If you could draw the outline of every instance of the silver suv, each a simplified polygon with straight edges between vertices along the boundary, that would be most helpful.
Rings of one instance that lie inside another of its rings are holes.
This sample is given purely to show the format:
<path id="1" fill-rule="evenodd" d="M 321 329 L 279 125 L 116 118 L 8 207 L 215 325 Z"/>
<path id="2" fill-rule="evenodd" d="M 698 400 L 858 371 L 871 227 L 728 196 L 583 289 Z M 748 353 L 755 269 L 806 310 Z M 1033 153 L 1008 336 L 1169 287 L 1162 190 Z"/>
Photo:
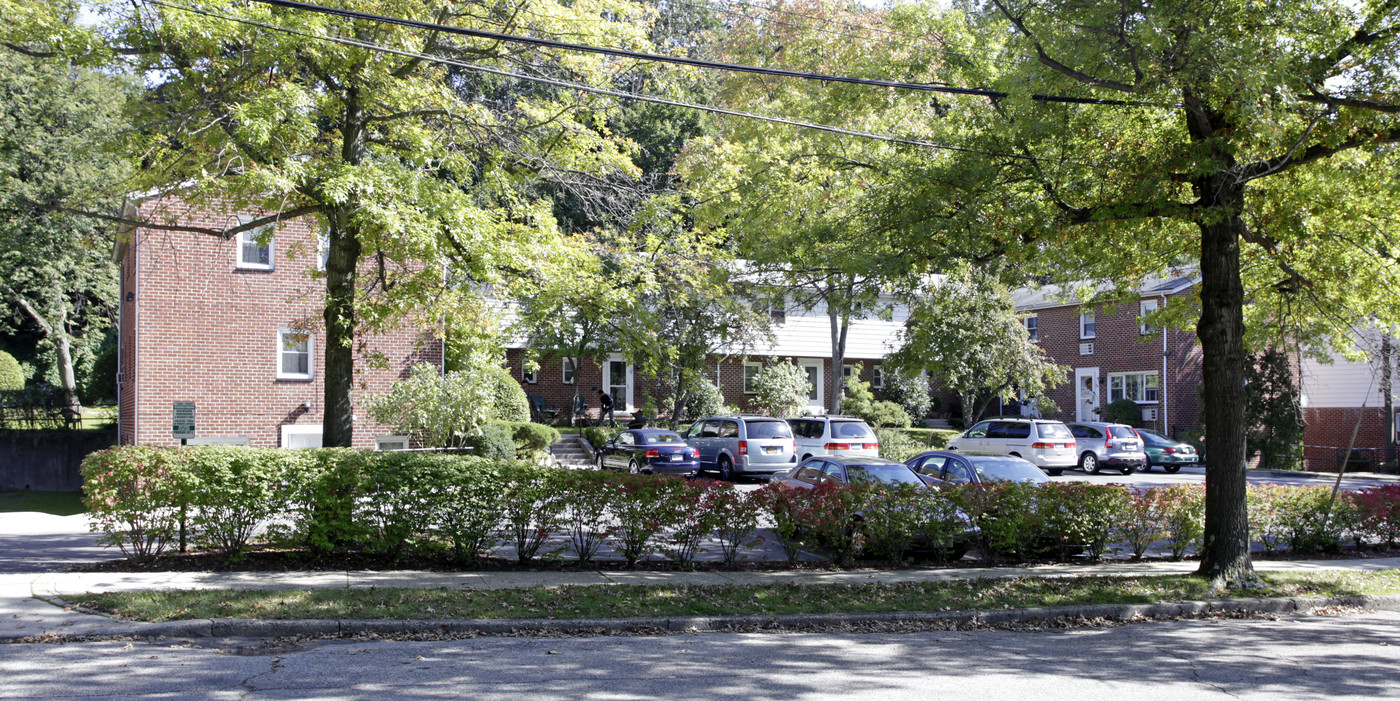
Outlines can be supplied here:
<path id="1" fill-rule="evenodd" d="M 795 437 L 796 451 L 801 462 L 812 456 L 865 457 L 879 457 L 879 440 L 866 422 L 857 417 L 833 415 L 798 418 L 791 418 L 787 420 Z"/>
<path id="2" fill-rule="evenodd" d="M 1131 427 L 1126 425 L 1100 422 L 1075 422 L 1067 425 L 1076 439 L 1079 454 L 1078 468 L 1089 474 L 1096 474 L 1103 468 L 1119 469 L 1125 476 L 1144 467 L 1147 462 L 1143 438 Z"/>
<path id="3" fill-rule="evenodd" d="M 769 476 L 773 473 L 789 469 L 798 463 L 792 430 L 783 420 L 770 417 L 750 415 L 708 417 L 697 421 L 682 434 L 687 443 L 699 452 L 699 471 L 717 471 L 722 479 L 730 481 L 743 474 Z"/>
<path id="4" fill-rule="evenodd" d="M 956 452 L 978 452 L 1017 456 L 1031 462 L 1053 476 L 1060 475 L 1064 470 L 1076 467 L 1078 454 L 1074 437 L 1063 423 L 1059 421 L 1011 417 L 980 422 L 949 442 L 947 449 Z"/>

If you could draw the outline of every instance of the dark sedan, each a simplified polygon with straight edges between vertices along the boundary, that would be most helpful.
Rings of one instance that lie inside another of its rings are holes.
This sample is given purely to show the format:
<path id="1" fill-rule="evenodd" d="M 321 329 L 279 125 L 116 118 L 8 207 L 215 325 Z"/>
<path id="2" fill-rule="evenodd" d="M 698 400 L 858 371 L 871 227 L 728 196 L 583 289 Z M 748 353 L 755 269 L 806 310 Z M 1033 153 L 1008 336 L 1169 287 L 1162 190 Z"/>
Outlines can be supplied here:
<path id="1" fill-rule="evenodd" d="M 840 484 L 859 483 L 908 484 L 925 485 L 929 483 L 902 463 L 881 458 L 852 456 L 847 457 L 826 456 L 810 458 L 788 472 L 775 474 L 772 482 L 809 489 L 820 484 L 835 483 Z"/>
<path id="2" fill-rule="evenodd" d="M 599 448 L 596 455 L 597 465 L 600 469 L 612 468 L 637 473 L 664 474 L 690 476 L 695 475 L 699 468 L 699 455 L 697 450 L 689 445 L 675 432 L 662 429 L 635 429 L 625 431 Z"/>
<path id="3" fill-rule="evenodd" d="M 913 457 L 905 464 L 913 471 L 942 483 L 960 484 L 1000 481 L 1042 484 L 1050 481 L 1046 473 L 1034 464 L 1019 457 L 998 454 L 939 451 L 929 451 Z"/>

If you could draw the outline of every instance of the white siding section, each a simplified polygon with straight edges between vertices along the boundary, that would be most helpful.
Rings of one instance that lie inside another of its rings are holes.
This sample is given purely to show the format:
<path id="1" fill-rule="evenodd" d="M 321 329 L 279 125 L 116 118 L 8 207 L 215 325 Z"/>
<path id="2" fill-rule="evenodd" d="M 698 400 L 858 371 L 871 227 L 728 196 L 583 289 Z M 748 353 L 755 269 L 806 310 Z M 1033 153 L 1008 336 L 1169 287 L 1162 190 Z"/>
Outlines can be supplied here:
<path id="1" fill-rule="evenodd" d="M 773 326 L 774 344 L 760 344 L 749 351 L 749 355 L 815 358 L 831 358 L 831 326 L 824 304 L 810 310 L 791 308 L 787 310 L 785 323 Z M 897 348 L 899 336 L 908 317 L 908 309 L 903 305 L 887 301 L 882 303 L 886 309 L 893 307 L 888 320 L 870 316 L 853 321 L 847 335 L 846 357 L 850 359 L 880 359 Z"/>
<path id="2" fill-rule="evenodd" d="M 1304 406 L 1318 408 L 1351 408 L 1363 406 L 1374 407 L 1384 406 L 1384 399 L 1380 393 L 1380 342 L 1373 332 L 1367 331 L 1356 338 L 1355 342 L 1358 347 L 1368 352 L 1371 360 L 1351 361 L 1336 355 L 1331 363 L 1323 363 L 1305 358 L 1302 362 L 1300 387 Z"/>

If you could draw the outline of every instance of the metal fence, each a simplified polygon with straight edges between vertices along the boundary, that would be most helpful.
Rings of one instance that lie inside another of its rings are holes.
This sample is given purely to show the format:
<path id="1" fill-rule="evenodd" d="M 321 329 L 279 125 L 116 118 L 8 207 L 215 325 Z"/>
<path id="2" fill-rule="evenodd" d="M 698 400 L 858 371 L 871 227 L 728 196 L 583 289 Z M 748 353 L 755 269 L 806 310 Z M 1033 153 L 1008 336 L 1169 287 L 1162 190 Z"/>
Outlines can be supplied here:
<path id="1" fill-rule="evenodd" d="M 1386 463 L 1386 450 L 1378 448 L 1352 448 L 1349 457 L 1347 447 L 1304 445 L 1304 466 L 1306 470 L 1317 472 L 1340 472 L 1345 463 L 1345 472 L 1381 472 L 1391 468 Z"/>
<path id="2" fill-rule="evenodd" d="M 80 427 L 81 418 L 70 410 L 66 397 L 62 391 L 52 388 L 43 387 L 20 390 L 0 391 L 0 429 L 59 429 Z"/>

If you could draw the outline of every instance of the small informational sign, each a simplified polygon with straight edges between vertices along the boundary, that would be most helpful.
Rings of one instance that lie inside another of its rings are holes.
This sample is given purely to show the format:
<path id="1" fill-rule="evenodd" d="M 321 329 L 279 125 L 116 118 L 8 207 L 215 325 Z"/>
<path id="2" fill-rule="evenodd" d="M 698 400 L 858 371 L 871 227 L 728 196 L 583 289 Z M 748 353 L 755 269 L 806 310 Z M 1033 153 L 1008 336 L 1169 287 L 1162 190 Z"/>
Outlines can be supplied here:
<path id="1" fill-rule="evenodd" d="M 173 437 L 179 439 L 195 438 L 195 415 L 196 407 L 194 401 L 174 401 L 173 406 Z"/>

